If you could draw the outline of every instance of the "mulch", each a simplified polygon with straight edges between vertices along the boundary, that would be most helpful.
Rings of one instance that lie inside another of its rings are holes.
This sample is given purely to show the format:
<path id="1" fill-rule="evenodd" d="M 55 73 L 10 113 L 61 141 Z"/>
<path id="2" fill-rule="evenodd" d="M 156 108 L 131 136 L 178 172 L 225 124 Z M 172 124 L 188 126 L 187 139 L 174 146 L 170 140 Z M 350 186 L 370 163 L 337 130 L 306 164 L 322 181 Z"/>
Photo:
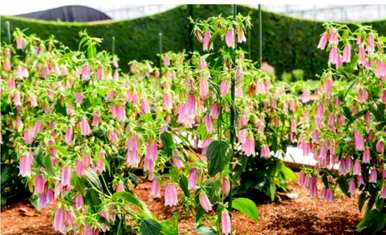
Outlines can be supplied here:
<path id="1" fill-rule="evenodd" d="M 234 234 L 246 235 L 265 234 L 269 235 L 280 234 L 300 234 L 304 235 L 319 234 L 355 234 L 355 227 L 362 217 L 357 207 L 357 196 L 351 198 L 343 197 L 337 199 L 333 202 L 329 202 L 309 196 L 308 192 L 302 187 L 295 182 L 290 182 L 289 187 L 292 196 L 295 195 L 292 199 L 285 199 L 277 202 L 258 205 L 261 220 L 257 223 L 238 213 L 234 213 L 234 217 L 232 226 Z M 53 210 L 53 206 L 39 211 L 33 208 L 27 200 L 14 203 L 3 209 L 0 214 L 1 229 L 0 234 L 9 235 L 23 234 L 40 235 L 51 235 L 58 234 L 52 229 L 51 221 Z M 184 212 L 182 206 L 165 208 L 161 199 L 152 199 L 149 195 L 150 183 L 144 182 L 137 186 L 135 192 L 148 206 L 151 211 L 161 220 L 169 218 L 177 211 L 183 215 L 179 218 L 179 227 L 178 229 L 180 234 L 198 234 L 192 229 L 194 225 L 194 218 L 190 212 Z"/>

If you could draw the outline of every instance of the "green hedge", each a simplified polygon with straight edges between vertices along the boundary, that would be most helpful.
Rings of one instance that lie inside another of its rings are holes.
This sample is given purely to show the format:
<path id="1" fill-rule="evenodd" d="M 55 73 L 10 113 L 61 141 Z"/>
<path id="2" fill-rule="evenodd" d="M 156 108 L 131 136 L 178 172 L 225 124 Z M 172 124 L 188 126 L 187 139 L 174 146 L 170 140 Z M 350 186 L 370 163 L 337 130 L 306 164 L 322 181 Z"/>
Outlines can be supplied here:
<path id="1" fill-rule="evenodd" d="M 159 50 L 159 32 L 163 32 L 163 51 L 171 50 L 180 51 L 184 49 L 188 51 L 199 46 L 195 43 L 191 33 L 192 28 L 188 19 L 189 15 L 194 19 L 218 15 L 231 15 L 233 11 L 232 5 L 183 5 L 163 13 L 147 17 L 131 20 L 94 23 L 74 23 L 52 22 L 24 19 L 16 17 L 2 17 L 2 25 L 1 32 L 2 40 L 7 41 L 6 28 L 4 22 L 9 20 L 12 30 L 17 27 L 22 28 L 28 28 L 27 33 L 34 33 L 43 38 L 53 34 L 72 49 L 76 49 L 78 45 L 78 31 L 86 29 L 91 36 L 104 38 L 102 47 L 108 50 L 112 49 L 112 37 L 115 36 L 115 53 L 120 57 L 122 66 L 126 69 L 128 61 L 133 60 L 148 59 L 158 63 L 157 54 Z M 327 54 L 316 48 L 322 30 L 322 22 L 299 19 L 271 12 L 263 11 L 262 19 L 263 23 L 263 61 L 267 61 L 275 67 L 278 76 L 285 71 L 291 71 L 299 68 L 304 70 L 306 78 L 312 78 L 326 66 Z M 249 14 L 252 18 L 254 27 L 250 34 L 250 39 L 244 47 L 247 51 L 251 47 L 251 55 L 254 60 L 258 60 L 258 10 L 243 6 L 239 6 L 237 10 L 243 14 Z M 381 34 L 386 34 L 386 20 L 367 22 Z"/>

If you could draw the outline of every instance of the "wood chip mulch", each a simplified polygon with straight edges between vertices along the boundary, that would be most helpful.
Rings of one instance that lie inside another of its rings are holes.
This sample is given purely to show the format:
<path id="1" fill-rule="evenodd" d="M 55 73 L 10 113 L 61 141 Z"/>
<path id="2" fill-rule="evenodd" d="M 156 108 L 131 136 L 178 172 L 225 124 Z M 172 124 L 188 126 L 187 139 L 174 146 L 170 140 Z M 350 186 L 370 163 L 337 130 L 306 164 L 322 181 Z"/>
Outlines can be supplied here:
<path id="1" fill-rule="evenodd" d="M 293 199 L 286 199 L 279 202 L 258 205 L 260 216 L 259 224 L 238 213 L 234 213 L 234 217 L 232 226 L 233 230 L 233 234 L 247 235 L 264 234 L 270 235 L 279 234 L 324 234 L 335 234 L 339 235 L 346 234 L 355 234 L 355 226 L 361 220 L 361 215 L 357 207 L 357 196 L 350 198 L 344 197 L 336 199 L 334 202 L 329 202 L 309 196 L 306 190 L 295 182 L 290 182 L 289 187 L 291 193 L 287 196 Z M 39 211 L 33 208 L 28 201 L 22 201 L 13 204 L 2 210 L 0 214 L 1 226 L 0 234 L 9 235 L 23 234 L 40 235 L 55 235 L 51 222 L 53 207 Z M 198 234 L 192 229 L 194 226 L 194 216 L 188 212 L 183 212 L 182 206 L 171 208 L 165 208 L 161 199 L 152 200 L 149 195 L 150 183 L 146 182 L 141 184 L 134 190 L 138 197 L 145 201 L 151 211 L 161 220 L 169 218 L 177 211 L 182 212 L 182 216 L 179 220 L 179 234 Z"/>

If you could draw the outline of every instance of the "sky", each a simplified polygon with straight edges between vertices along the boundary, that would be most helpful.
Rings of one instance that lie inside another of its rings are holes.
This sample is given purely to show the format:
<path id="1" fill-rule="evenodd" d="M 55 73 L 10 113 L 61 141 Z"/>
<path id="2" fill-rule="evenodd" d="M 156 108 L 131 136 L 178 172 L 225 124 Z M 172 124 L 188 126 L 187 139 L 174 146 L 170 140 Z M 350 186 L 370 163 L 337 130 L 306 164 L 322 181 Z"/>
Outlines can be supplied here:
<path id="1" fill-rule="evenodd" d="M 178 0 L 140 0 L 142 1 L 134 0 L 0 0 L 0 15 L 13 15 L 48 9 L 68 5 L 83 5 L 95 8 L 102 11 L 113 9 L 126 8 L 130 6 L 134 6 L 152 4 L 184 4 L 188 3 L 193 4 L 195 3 L 200 4 L 225 3 L 230 4 L 234 3 L 243 4 L 258 4 L 258 3 L 271 5 L 273 4 L 277 5 L 290 4 L 303 4 L 312 6 L 316 4 L 320 5 L 333 4 L 337 4 L 336 0 L 322 0 L 324 1 L 316 0 L 278 0 L 274 1 L 266 0 L 257 1 L 247 0 Z M 337 3 L 342 4 L 386 4 L 386 0 L 341 0 Z"/>

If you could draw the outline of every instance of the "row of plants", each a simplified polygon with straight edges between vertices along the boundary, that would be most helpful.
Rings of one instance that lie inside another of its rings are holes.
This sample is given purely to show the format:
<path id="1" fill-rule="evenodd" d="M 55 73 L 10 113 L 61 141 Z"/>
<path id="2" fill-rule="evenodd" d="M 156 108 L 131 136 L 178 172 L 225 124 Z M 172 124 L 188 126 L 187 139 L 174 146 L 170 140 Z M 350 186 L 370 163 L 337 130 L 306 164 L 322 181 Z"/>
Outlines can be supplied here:
<path id="1" fill-rule="evenodd" d="M 82 32 L 79 51 L 70 50 L 53 38 L 42 40 L 32 35 L 28 36 L 18 29 L 14 34 L 16 45 L 3 45 L 1 58 L 2 148 L 11 154 L 1 164 L 18 164 L 20 175 L 27 177 L 36 207 L 43 208 L 55 201 L 54 228 L 61 233 L 176 234 L 178 217 L 161 222 L 151 214 L 144 203 L 135 196 L 133 189 L 141 180 L 151 181 L 150 197 L 163 199 L 165 206 L 181 206 L 180 215 L 195 215 L 195 230 L 204 234 L 221 233 L 230 235 L 232 211 L 236 209 L 257 221 L 259 216 L 253 200 L 261 193 L 272 200 L 277 198 L 276 190 L 285 190 L 287 181 L 294 178 L 294 173 L 284 165 L 281 159 L 288 145 L 297 145 L 306 153 L 313 153 L 318 161 L 317 170 L 305 169 L 299 180 L 315 195 L 331 200 L 337 185 L 349 195 L 360 190 L 360 208 L 367 202 L 367 214 L 359 226 L 360 230 L 376 233 L 384 230 L 384 198 L 385 86 L 384 39 L 368 27 L 359 27 L 355 32 L 342 25 L 326 25 L 327 31 L 322 36 L 318 48 L 330 50 L 329 67 L 321 76 L 322 84 L 299 83 L 294 86 L 274 81 L 274 76 L 265 68 L 259 69 L 246 55 L 241 46 L 247 40 L 245 34 L 251 26 L 250 18 L 239 14 L 232 17 L 214 17 L 193 22 L 193 35 L 201 46 L 201 52 L 195 51 L 190 54 L 169 52 L 161 55 L 163 65 L 158 68 L 149 61 L 131 61 L 128 73 L 121 71 L 118 58 L 104 51 L 98 52 L 99 39 Z M 325 187 L 317 189 L 317 176 L 321 177 Z"/>
<path id="2" fill-rule="evenodd" d="M 8 42 L 8 32 L 7 21 L 10 25 L 10 33 L 17 28 L 28 28 L 28 34 L 36 34 L 39 38 L 46 39 L 55 34 L 56 38 L 75 51 L 78 47 L 78 32 L 85 30 L 94 37 L 104 38 L 100 48 L 111 51 L 119 56 L 122 68 L 127 69 L 127 63 L 132 60 L 150 60 L 158 65 L 159 59 L 157 55 L 161 49 L 158 44 L 162 41 L 162 50 L 178 52 L 183 50 L 190 51 L 197 50 L 199 46 L 192 37 L 190 24 L 188 18 L 199 19 L 204 19 L 221 14 L 225 16 L 233 14 L 234 5 L 182 5 L 162 13 L 146 17 L 130 20 L 94 22 L 90 23 L 76 22 L 61 22 L 37 20 L 11 16 L 1 16 L 1 42 Z M 327 67 L 325 53 L 313 46 L 318 42 L 319 34 L 323 33 L 323 22 L 294 18 L 286 15 L 270 12 L 262 9 L 262 60 L 268 62 L 274 66 L 278 76 L 286 72 L 291 72 L 294 68 L 303 70 L 305 78 L 312 79 Z M 241 46 L 251 54 L 247 57 L 259 60 L 259 19 L 259 9 L 238 5 L 237 9 L 242 15 L 250 15 L 255 26 L 245 33 L 249 38 L 248 42 Z M 381 34 L 386 34 L 385 19 L 380 19 L 379 21 L 369 22 L 361 22 L 370 25 Z M 354 23 L 349 26 L 355 28 Z M 161 31 L 162 37 L 158 37 Z"/>
<path id="3" fill-rule="evenodd" d="M 104 51 L 98 53 L 97 46 L 101 41 L 83 32 L 79 51 L 72 51 L 52 38 L 44 41 L 32 35 L 27 37 L 21 30 L 15 31 L 16 47 L 4 44 L 2 62 L 2 132 L 8 139 L 3 139 L 2 144 L 16 153 L 20 174 L 27 178 L 37 208 L 43 208 L 55 201 L 54 228 L 60 232 L 110 233 L 175 234 L 177 221 L 173 219 L 161 223 L 131 191 L 141 180 L 137 172 L 143 172 L 145 179 L 151 181 L 150 197 L 163 199 L 166 206 L 183 206 L 182 214 L 195 214 L 196 230 L 203 232 L 231 234 L 231 211 L 235 209 L 245 213 L 253 219 L 258 220 L 258 213 L 254 201 L 240 196 L 252 191 L 261 192 L 273 200 L 277 190 L 285 190 L 287 180 L 295 176 L 273 152 L 278 152 L 296 138 L 290 127 L 290 119 L 296 119 L 298 103 L 295 96 L 285 93 L 284 87 L 271 85 L 271 75 L 255 67 L 238 45 L 246 40 L 243 32 L 250 26 L 250 18 L 239 15 L 234 17 L 212 17 L 207 20 L 195 22 L 194 31 L 197 39 L 202 45 L 203 53 L 194 52 L 189 60 L 184 53 L 166 53 L 162 55 L 163 67 L 157 68 L 148 61 L 131 61 L 129 73 L 123 73 L 120 69 L 117 58 Z M 218 50 L 211 49 L 213 44 L 218 45 Z"/>

